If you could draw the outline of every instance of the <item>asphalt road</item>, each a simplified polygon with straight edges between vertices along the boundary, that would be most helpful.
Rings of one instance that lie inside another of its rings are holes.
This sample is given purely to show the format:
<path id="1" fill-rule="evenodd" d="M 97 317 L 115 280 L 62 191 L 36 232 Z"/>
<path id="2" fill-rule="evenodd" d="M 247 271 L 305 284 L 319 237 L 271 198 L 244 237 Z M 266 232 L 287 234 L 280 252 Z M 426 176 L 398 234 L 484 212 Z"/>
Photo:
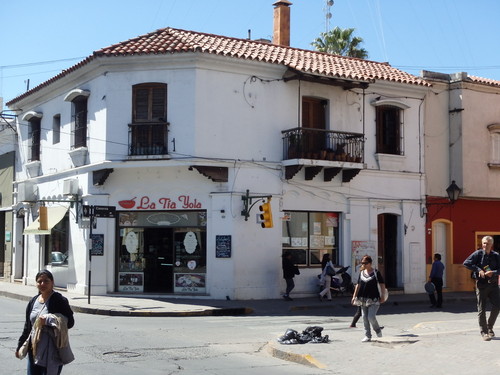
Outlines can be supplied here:
<path id="1" fill-rule="evenodd" d="M 443 310 L 429 309 L 427 305 L 384 305 L 380 310 L 379 321 L 384 327 L 384 338 L 362 345 L 363 329 L 348 327 L 355 309 L 334 305 L 306 311 L 296 311 L 270 315 L 185 317 L 116 317 L 76 313 L 76 326 L 70 332 L 72 348 L 77 359 L 62 370 L 64 375 L 97 374 L 109 375 L 204 374 L 212 375 L 239 374 L 306 374 L 359 374 L 363 372 L 381 374 L 473 374 L 500 370 L 500 339 L 482 342 L 477 325 L 477 314 L 472 303 L 447 305 Z M 1 347 L 2 374 L 25 374 L 26 361 L 15 359 L 13 352 L 23 325 L 26 302 L 0 297 Z M 275 340 L 289 328 L 300 331 L 313 324 L 324 327 L 323 333 L 329 335 L 331 342 L 327 344 L 281 345 Z"/>

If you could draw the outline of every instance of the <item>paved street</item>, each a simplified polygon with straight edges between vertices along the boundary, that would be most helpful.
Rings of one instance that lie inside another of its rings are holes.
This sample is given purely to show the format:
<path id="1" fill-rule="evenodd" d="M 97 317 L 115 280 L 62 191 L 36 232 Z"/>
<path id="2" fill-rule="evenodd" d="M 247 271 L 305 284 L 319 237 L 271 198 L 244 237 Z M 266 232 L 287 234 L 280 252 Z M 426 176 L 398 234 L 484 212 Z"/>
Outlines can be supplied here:
<path id="1" fill-rule="evenodd" d="M 152 374 L 284 374 L 359 374 L 365 364 L 376 374 L 454 374 L 490 372 L 500 369 L 500 360 L 496 360 L 500 347 L 500 339 L 483 342 L 478 333 L 475 306 L 472 299 L 450 303 L 442 310 L 428 309 L 428 303 L 386 304 L 380 310 L 379 321 L 384 327 L 384 337 L 369 343 L 361 343 L 363 329 L 348 327 L 355 309 L 339 303 L 340 299 L 330 304 L 321 303 L 291 310 L 285 301 L 268 301 L 275 306 L 266 314 L 264 310 L 249 315 L 231 316 L 124 317 L 77 313 L 75 326 L 71 331 L 71 343 L 77 359 L 63 370 L 64 375 L 92 374 Z M 4 374 L 24 374 L 26 362 L 17 360 L 13 355 L 13 349 L 22 328 L 26 302 L 0 296 L 1 345 L 0 358 Z M 301 331 L 312 325 L 321 325 L 332 340 L 327 344 L 281 345 L 275 340 L 289 328 Z M 479 361 L 471 362 L 475 358 L 493 358 L 490 362 Z"/>

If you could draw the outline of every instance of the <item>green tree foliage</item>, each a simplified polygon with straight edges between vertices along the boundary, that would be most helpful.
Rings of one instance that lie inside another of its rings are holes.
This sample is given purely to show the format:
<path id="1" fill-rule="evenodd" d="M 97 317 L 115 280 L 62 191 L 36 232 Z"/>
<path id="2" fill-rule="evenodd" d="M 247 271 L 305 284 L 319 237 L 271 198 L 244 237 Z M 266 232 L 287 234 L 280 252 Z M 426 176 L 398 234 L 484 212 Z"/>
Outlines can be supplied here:
<path id="1" fill-rule="evenodd" d="M 362 38 L 353 36 L 354 28 L 343 29 L 336 27 L 328 32 L 321 33 L 319 38 L 316 38 L 311 44 L 317 51 L 340 55 L 344 56 L 353 57 L 364 59 L 368 58 L 368 52 L 359 45 L 364 42 Z"/>

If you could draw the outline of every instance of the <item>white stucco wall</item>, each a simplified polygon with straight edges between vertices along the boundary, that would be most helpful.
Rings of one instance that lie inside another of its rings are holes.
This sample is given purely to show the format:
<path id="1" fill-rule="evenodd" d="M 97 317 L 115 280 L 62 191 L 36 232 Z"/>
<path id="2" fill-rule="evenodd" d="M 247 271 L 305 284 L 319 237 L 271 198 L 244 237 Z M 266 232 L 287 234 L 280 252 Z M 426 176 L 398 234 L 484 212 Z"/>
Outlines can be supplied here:
<path id="1" fill-rule="evenodd" d="M 43 111 L 42 128 L 49 130 L 42 137 L 42 175 L 31 180 L 37 185 L 38 198 L 60 196 L 64 178 L 78 178 L 80 195 L 87 204 L 116 206 L 120 200 L 134 197 L 188 194 L 198 200 L 207 212 L 207 293 L 213 298 L 276 298 L 284 288 L 281 270 L 281 212 L 288 210 L 341 212 L 340 257 L 345 266 L 351 264 L 351 242 L 355 240 L 377 240 L 377 214 L 392 213 L 399 216 L 399 275 L 406 292 L 420 291 L 425 279 L 423 220 L 419 212 L 423 191 L 422 103 L 426 90 L 395 83 L 373 83 L 366 92 L 298 81 L 282 82 L 283 67 L 267 64 L 237 61 L 219 57 L 187 54 L 179 56 L 117 58 L 104 67 L 98 66 L 98 60 L 73 76 L 21 102 L 23 110 Z M 328 101 L 329 130 L 365 133 L 365 167 L 352 181 L 343 183 L 340 174 L 329 182 L 323 181 L 322 174 L 309 181 L 305 181 L 303 169 L 291 180 L 285 180 L 282 159 L 281 131 L 300 126 L 300 96 L 319 97 Z M 170 160 L 128 161 L 128 125 L 132 119 L 132 85 L 145 82 L 163 82 L 168 84 L 168 104 L 169 142 L 175 139 L 175 149 L 168 143 Z M 375 108 L 370 103 L 378 97 L 394 97 L 408 107 L 404 116 L 404 154 L 383 163 L 375 154 Z M 88 104 L 89 158 L 87 166 L 73 169 L 68 153 L 71 143 L 71 104 L 63 101 L 63 96 L 73 88 L 81 88 L 91 92 Z M 94 232 L 105 234 L 106 254 L 92 259 L 92 293 L 103 294 L 115 290 L 115 227 L 112 220 L 100 219 Z M 85 294 L 88 274 L 87 248 L 88 228 L 81 228 L 71 216 L 71 248 L 74 263 L 68 277 L 68 288 Z M 271 229 L 262 229 L 256 222 L 254 208 L 247 222 L 241 215 L 242 196 L 248 188 L 250 195 L 271 195 L 275 226 Z M 302 296 L 315 294 L 318 268 L 307 268 L 297 277 L 295 293 Z M 215 183 L 195 170 L 189 170 L 190 164 L 228 167 L 228 183 Z M 232 235 L 232 258 L 216 259 L 214 237 L 218 234 Z M 51 141 L 52 116 L 61 113 L 61 143 L 55 147 Z M 114 168 L 102 188 L 93 186 L 92 170 Z M 40 266 L 40 257 L 29 257 L 28 274 L 32 278 Z M 28 236 L 26 247 L 32 253 L 38 251 L 37 236 Z M 20 126 L 24 150 L 28 147 L 26 126 Z M 23 169 L 18 176 L 23 181 L 28 176 Z M 416 251 L 409 257 L 410 248 Z"/>

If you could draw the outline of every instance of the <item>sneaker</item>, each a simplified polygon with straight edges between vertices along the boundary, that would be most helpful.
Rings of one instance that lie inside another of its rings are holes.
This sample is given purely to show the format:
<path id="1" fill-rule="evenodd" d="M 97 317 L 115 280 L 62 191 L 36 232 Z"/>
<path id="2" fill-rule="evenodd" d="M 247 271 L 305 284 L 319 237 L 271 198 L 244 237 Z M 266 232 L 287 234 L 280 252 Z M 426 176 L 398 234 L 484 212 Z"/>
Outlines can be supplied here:
<path id="1" fill-rule="evenodd" d="M 495 337 L 495 334 L 493 330 L 491 329 L 489 329 L 488 332 L 488 336 L 491 338 Z"/>
<path id="2" fill-rule="evenodd" d="M 481 333 L 482 337 L 484 341 L 490 341 L 491 339 L 491 338 L 488 333 L 482 332 Z"/>
<path id="3" fill-rule="evenodd" d="M 361 341 L 362 342 L 370 342 L 371 340 L 372 339 L 368 337 L 364 337 Z"/>

